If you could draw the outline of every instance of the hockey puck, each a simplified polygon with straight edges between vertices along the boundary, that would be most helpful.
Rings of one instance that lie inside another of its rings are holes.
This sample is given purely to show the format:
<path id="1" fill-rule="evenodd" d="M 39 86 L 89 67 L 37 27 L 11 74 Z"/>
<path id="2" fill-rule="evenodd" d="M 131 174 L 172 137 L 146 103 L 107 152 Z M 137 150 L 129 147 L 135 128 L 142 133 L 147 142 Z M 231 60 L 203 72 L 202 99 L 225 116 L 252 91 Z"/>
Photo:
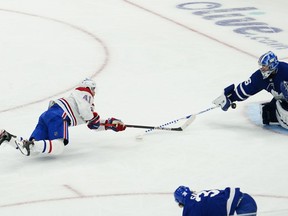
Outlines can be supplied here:
<path id="1" fill-rule="evenodd" d="M 232 103 L 231 106 L 232 109 L 235 109 L 237 107 L 236 103 Z"/>

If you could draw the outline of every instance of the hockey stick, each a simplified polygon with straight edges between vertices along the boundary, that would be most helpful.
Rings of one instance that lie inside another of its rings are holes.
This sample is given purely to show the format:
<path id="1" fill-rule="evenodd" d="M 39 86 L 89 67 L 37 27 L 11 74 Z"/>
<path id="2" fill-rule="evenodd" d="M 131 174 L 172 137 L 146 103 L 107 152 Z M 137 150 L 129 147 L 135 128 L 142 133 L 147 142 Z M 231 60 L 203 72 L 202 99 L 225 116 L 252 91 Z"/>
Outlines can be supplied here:
<path id="1" fill-rule="evenodd" d="M 180 127 L 174 127 L 174 128 L 159 126 L 152 126 L 136 125 L 126 125 L 126 127 L 137 128 L 147 129 L 152 130 L 162 130 L 177 131 L 181 131 L 184 130 Z"/>
<path id="2" fill-rule="evenodd" d="M 159 126 L 155 126 L 137 125 L 125 124 L 126 127 L 132 128 L 149 129 L 144 132 L 146 133 L 155 130 L 159 130 L 178 131 L 182 131 L 187 127 L 195 120 L 196 116 L 200 114 L 216 108 L 219 106 L 215 106 L 217 107 L 212 107 L 202 111 L 196 114 L 189 115 L 178 119 L 176 119 L 167 123 L 163 124 Z M 178 127 L 165 127 L 168 125 L 176 123 L 181 120 L 186 120 L 184 119 L 188 119 L 182 126 Z M 116 125 L 114 124 L 100 124 L 103 126 L 108 127 L 112 127 Z"/>
<path id="3" fill-rule="evenodd" d="M 177 122 L 182 120 L 186 120 L 183 125 L 177 128 L 179 130 L 177 131 L 182 131 L 186 128 L 196 119 L 196 115 L 198 115 L 211 110 L 216 108 L 219 106 L 214 106 L 199 112 L 195 114 L 191 114 L 181 118 L 177 119 L 174 120 L 164 124 L 160 125 L 159 127 L 163 128 L 164 127 L 171 124 L 177 123 Z M 153 128 L 149 128 L 151 129 L 145 131 L 145 133 L 149 132 L 153 130 Z"/>
<path id="4" fill-rule="evenodd" d="M 214 106 L 209 108 L 208 108 L 199 112 L 195 114 L 191 114 L 187 116 L 177 119 L 174 120 L 167 123 L 163 124 L 159 126 L 155 126 L 137 125 L 125 124 L 126 127 L 132 128 L 149 129 L 144 132 L 146 133 L 155 130 L 159 130 L 178 131 L 182 131 L 187 127 L 195 120 L 196 116 L 204 113 L 219 107 L 220 106 Z M 187 120 L 182 126 L 178 127 L 167 127 L 165 126 L 176 123 L 181 120 L 186 120 L 187 118 Z M 115 126 L 115 124 L 104 124 L 103 122 L 102 126 L 111 127 Z M 231 106 L 233 109 L 236 108 L 236 104 L 233 103 Z"/>
<path id="5" fill-rule="evenodd" d="M 184 130 L 180 127 L 176 127 L 172 128 L 161 126 L 151 126 L 141 125 L 137 125 L 125 124 L 126 127 L 133 128 L 147 129 L 152 130 L 161 130 L 176 131 L 181 131 Z M 115 126 L 115 124 L 101 124 L 102 126 L 111 127 Z"/>
<path id="6" fill-rule="evenodd" d="M 221 106 L 214 106 L 209 108 L 208 108 L 199 112 L 195 114 L 191 114 L 186 116 L 169 122 L 161 125 L 159 127 L 163 128 L 168 125 L 175 123 L 179 122 L 178 121 L 187 119 L 187 121 L 181 126 L 177 128 L 177 131 L 182 131 L 190 125 L 196 118 L 196 116 L 212 110 L 217 108 Z M 235 109 L 237 104 L 233 103 L 231 104 L 231 108 Z M 149 128 L 151 129 L 145 131 L 145 133 L 147 133 L 153 130 L 153 128 Z"/>

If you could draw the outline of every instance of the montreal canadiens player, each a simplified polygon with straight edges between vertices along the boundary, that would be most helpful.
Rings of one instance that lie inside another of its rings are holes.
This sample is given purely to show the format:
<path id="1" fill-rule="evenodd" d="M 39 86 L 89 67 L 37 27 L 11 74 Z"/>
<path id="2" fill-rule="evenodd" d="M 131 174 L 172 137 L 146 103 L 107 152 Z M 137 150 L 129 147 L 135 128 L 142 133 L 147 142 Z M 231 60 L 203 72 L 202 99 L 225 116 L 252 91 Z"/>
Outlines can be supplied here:
<path id="1" fill-rule="evenodd" d="M 125 130 L 126 128 L 125 124 L 120 120 L 115 118 L 111 118 L 104 120 L 100 119 L 100 116 L 94 110 L 94 99 L 96 87 L 96 83 L 92 80 L 87 78 L 81 82 L 79 86 L 67 97 L 64 97 L 56 100 L 50 101 L 48 110 L 41 114 L 37 124 L 29 139 L 30 140 L 25 140 L 20 137 L 17 137 L 4 130 L 0 130 L 0 145 L 4 142 L 6 142 L 13 147 L 19 149 L 25 156 L 43 154 L 50 154 L 55 155 L 63 153 L 64 148 L 69 142 L 68 128 L 74 126 L 83 124 L 87 124 L 88 128 L 97 131 L 110 129 L 117 132 Z"/>
<path id="2" fill-rule="evenodd" d="M 288 129 L 288 64 L 284 62 L 278 61 L 277 56 L 273 52 L 269 51 L 261 56 L 258 61 L 260 69 L 253 73 L 248 80 L 242 82 L 235 87 L 234 83 L 224 89 L 224 93 L 213 101 L 214 105 L 221 106 L 222 110 L 227 111 L 231 104 L 236 101 L 243 101 L 251 96 L 256 94 L 261 91 L 264 90 L 272 94 L 273 98 L 271 101 L 263 104 L 261 104 L 262 114 L 262 120 L 263 124 L 269 125 L 271 123 L 276 124 L 280 124 L 284 128 Z"/>
<path id="3" fill-rule="evenodd" d="M 175 200 L 182 209 L 183 206 L 183 212 L 182 216 L 226 216 L 235 215 L 256 216 L 257 212 L 257 206 L 255 200 L 248 194 L 241 192 L 239 188 L 230 188 L 228 187 L 223 190 L 213 189 L 215 190 L 204 190 L 199 192 L 191 191 L 189 187 L 183 186 L 179 186 L 174 193 Z"/>

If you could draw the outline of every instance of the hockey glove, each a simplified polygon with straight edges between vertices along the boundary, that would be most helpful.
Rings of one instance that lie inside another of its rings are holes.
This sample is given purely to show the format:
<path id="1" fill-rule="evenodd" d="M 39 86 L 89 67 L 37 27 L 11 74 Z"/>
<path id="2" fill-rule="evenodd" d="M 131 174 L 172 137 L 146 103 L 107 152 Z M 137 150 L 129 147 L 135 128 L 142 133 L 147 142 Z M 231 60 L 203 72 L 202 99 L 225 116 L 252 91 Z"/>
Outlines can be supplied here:
<path id="1" fill-rule="evenodd" d="M 224 93 L 214 100 L 213 103 L 217 106 L 221 106 L 221 108 L 223 111 L 227 111 L 231 105 L 231 99 L 230 101 L 229 97 L 233 92 L 235 87 L 233 83 L 232 85 L 229 86 L 224 89 Z"/>
<path id="2" fill-rule="evenodd" d="M 223 95 L 220 96 L 213 101 L 213 103 L 217 106 L 221 106 L 221 108 L 223 111 L 227 111 L 229 108 L 231 104 L 231 102 L 228 97 L 223 94 Z"/>
<path id="3" fill-rule="evenodd" d="M 88 122 L 87 127 L 91 129 L 98 129 L 100 125 L 100 116 L 95 112 L 93 112 L 94 117 L 90 120 Z"/>
<path id="4" fill-rule="evenodd" d="M 123 131 L 127 128 L 126 127 L 124 123 L 120 120 L 112 117 L 112 118 L 107 119 L 105 122 L 105 130 L 111 129 L 112 130 L 116 132 Z"/>

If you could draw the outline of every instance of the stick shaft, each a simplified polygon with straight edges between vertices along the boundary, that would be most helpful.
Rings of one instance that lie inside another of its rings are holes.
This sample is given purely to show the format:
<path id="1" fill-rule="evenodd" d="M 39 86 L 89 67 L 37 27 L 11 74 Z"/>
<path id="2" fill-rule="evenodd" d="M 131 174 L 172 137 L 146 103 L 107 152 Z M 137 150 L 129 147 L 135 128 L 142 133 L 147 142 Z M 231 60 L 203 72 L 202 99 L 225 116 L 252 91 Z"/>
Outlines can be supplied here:
<path id="1" fill-rule="evenodd" d="M 173 128 L 165 127 L 159 126 L 161 127 L 157 126 L 156 127 L 154 126 L 137 125 L 126 125 L 126 127 L 137 128 L 147 129 L 156 130 L 163 130 L 178 131 L 182 131 L 181 127 Z"/>
<path id="2" fill-rule="evenodd" d="M 195 114 L 191 114 L 181 118 L 177 119 L 174 120 L 161 125 L 158 127 L 166 127 L 166 126 L 171 124 L 176 123 L 181 120 L 186 120 L 184 124 L 176 129 L 178 130 L 176 131 L 182 131 L 187 127 L 195 120 L 196 116 L 204 113 L 217 108 L 220 106 L 214 106 L 209 108 L 208 108 L 199 112 Z M 149 129 L 144 132 L 147 133 L 148 133 L 154 130 L 154 128 L 146 128 Z"/>
<path id="3" fill-rule="evenodd" d="M 180 127 L 172 128 L 160 126 L 153 126 L 141 125 L 137 125 L 125 124 L 126 127 L 135 128 L 147 129 L 154 130 L 162 130 L 177 131 L 182 131 L 182 128 Z M 115 124 L 101 124 L 102 126 L 111 127 L 115 126 Z"/>

